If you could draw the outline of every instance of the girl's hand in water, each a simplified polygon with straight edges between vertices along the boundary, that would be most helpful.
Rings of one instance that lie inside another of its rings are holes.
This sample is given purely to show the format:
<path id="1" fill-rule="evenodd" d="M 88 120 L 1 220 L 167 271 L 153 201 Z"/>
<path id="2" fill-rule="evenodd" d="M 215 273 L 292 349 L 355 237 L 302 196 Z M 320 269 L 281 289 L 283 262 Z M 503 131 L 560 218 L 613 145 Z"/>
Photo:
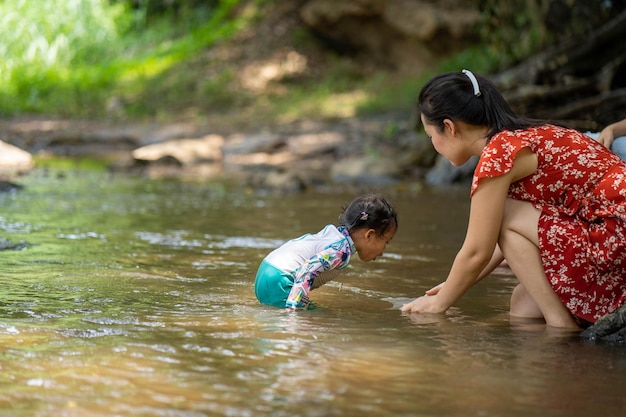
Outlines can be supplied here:
<path id="1" fill-rule="evenodd" d="M 441 283 L 434 287 L 426 291 L 425 294 L 429 296 L 433 296 L 437 294 L 441 289 L 443 286 L 445 282 L 443 283 Z"/>
<path id="2" fill-rule="evenodd" d="M 401 307 L 401 312 L 414 313 L 443 313 L 446 309 L 441 307 L 436 304 L 437 299 L 436 295 L 430 296 L 431 295 L 426 295 L 416 299 L 409 303 L 405 304 Z M 440 288 L 442 284 L 438 286 L 432 289 Z"/>

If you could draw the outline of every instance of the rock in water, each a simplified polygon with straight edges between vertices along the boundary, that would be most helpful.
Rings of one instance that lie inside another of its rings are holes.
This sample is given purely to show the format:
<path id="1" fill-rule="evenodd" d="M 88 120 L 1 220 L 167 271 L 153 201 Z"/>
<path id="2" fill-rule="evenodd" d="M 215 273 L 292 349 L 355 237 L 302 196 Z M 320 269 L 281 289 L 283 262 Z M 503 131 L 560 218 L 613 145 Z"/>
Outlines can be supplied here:
<path id="1" fill-rule="evenodd" d="M 626 304 L 624 304 L 612 312 L 600 318 L 592 325 L 583 331 L 581 335 L 584 339 L 592 341 L 600 341 L 610 343 L 626 343 Z"/>

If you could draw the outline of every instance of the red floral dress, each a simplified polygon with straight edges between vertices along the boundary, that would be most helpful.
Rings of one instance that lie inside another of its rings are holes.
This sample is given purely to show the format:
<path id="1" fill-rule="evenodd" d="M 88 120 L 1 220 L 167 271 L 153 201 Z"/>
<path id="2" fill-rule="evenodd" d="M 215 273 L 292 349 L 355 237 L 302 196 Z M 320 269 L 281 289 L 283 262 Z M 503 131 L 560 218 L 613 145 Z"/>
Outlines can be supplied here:
<path id="1" fill-rule="evenodd" d="M 540 253 L 546 275 L 556 293 L 572 314 L 591 323 L 620 306 L 626 298 L 626 163 L 599 143 L 577 131 L 549 125 L 529 129 L 501 132 L 493 136 L 483 150 L 475 171 L 471 191 L 472 195 L 482 179 L 502 175 L 511 169 L 517 153 L 522 148 L 529 148 L 538 156 L 538 168 L 536 172 L 512 184 L 507 195 L 513 199 L 532 202 L 541 212 L 538 227 Z"/>

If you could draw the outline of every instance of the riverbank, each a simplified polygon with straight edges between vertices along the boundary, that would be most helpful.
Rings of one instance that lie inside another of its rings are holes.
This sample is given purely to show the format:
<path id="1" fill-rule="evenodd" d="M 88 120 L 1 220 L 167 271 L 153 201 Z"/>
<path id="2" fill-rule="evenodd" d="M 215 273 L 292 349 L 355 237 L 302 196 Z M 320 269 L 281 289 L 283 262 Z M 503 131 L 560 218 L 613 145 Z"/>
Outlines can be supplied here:
<path id="1" fill-rule="evenodd" d="M 50 158 L 95 158 L 104 160 L 110 170 L 154 177 L 174 177 L 213 178 L 234 175 L 245 184 L 257 188 L 276 188 L 294 191 L 332 183 L 372 184 L 381 185 L 410 181 L 422 181 L 435 162 L 436 155 L 429 141 L 417 132 L 409 111 L 354 118 L 319 121 L 303 121 L 277 126 L 264 126 L 252 131 L 232 128 L 215 130 L 206 124 L 186 121 L 162 123 L 150 122 L 121 122 L 61 119 L 39 116 L 32 116 L 0 120 L 0 140 L 17 148 L 16 153 L 27 152 L 33 162 Z M 7 162 L 0 167 L 4 179 L 27 174 L 37 163 L 23 164 L 19 169 Z M 15 157 L 4 158 L 13 162 Z"/>

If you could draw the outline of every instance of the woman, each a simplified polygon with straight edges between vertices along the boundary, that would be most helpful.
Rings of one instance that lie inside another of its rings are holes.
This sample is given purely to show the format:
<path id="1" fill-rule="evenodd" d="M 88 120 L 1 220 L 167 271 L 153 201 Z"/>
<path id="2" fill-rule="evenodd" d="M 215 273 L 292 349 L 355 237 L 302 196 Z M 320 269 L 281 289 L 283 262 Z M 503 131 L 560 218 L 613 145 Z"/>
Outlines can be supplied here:
<path id="1" fill-rule="evenodd" d="M 434 76 L 421 90 L 418 103 L 421 121 L 436 150 L 457 167 L 474 155 L 480 158 L 472 181 L 470 218 L 465 240 L 455 259 L 446 281 L 415 300 L 403 306 L 401 311 L 440 313 L 452 306 L 470 287 L 488 274 L 505 258 L 520 283 L 512 293 L 510 311 L 512 316 L 544 318 L 548 326 L 571 329 L 584 327 L 620 306 L 626 297 L 626 164 L 601 144 L 577 131 L 516 116 L 492 83 L 486 78 L 465 71 Z"/>

